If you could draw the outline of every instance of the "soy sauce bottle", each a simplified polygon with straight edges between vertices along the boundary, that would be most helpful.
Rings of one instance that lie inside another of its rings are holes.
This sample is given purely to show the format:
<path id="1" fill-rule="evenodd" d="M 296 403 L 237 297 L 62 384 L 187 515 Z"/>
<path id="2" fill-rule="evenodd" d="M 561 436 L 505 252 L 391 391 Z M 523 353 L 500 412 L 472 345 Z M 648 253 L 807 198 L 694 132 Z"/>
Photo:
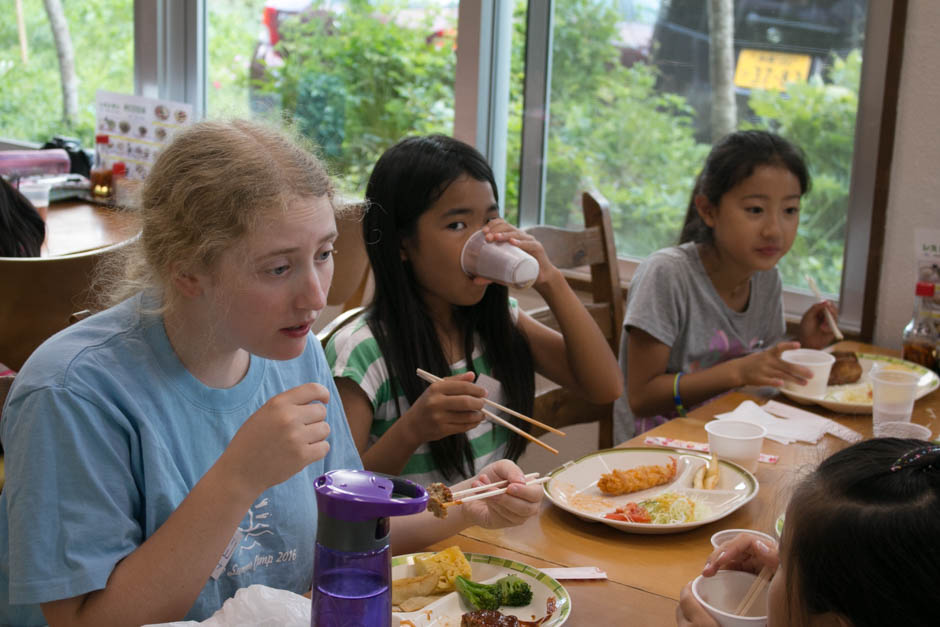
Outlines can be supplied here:
<path id="1" fill-rule="evenodd" d="M 935 284 L 926 282 L 918 282 L 916 287 L 914 311 L 912 319 L 905 327 L 902 337 L 904 359 L 919 364 L 936 372 L 940 372 L 940 362 L 938 362 L 938 348 L 940 348 L 940 336 L 937 315 L 927 303 L 933 299 L 935 291 Z"/>

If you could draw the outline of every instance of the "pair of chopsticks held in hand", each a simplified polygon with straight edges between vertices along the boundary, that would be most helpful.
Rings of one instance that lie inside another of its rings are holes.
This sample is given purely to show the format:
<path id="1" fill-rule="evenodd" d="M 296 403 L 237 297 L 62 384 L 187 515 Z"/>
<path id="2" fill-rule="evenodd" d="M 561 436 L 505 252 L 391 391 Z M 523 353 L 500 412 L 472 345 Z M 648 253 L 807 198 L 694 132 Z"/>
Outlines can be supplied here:
<path id="1" fill-rule="evenodd" d="M 452 499 L 441 504 L 444 508 L 503 494 L 508 491 L 510 482 L 506 480 L 490 484 L 488 484 L 451 493 Z M 539 473 L 530 473 L 525 475 L 525 486 L 540 484 L 547 482 L 552 477 L 548 476 L 539 478 Z"/>
<path id="2" fill-rule="evenodd" d="M 559 451 L 493 413 L 484 408 L 481 411 L 489 420 L 506 428 L 537 444 L 557 455 Z M 495 402 L 483 397 L 484 403 L 497 409 L 550 432 L 564 436 L 564 432 Z M 415 373 L 424 380 L 432 383 L 442 381 L 442 378 L 436 376 L 422 369 L 418 368 Z"/>

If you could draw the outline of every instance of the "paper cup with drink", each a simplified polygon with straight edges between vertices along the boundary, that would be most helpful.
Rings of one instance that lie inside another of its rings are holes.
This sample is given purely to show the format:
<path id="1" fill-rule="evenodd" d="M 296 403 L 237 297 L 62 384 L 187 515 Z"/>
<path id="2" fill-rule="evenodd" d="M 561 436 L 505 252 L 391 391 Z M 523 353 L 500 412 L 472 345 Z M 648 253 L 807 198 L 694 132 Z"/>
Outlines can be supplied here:
<path id="1" fill-rule="evenodd" d="M 481 230 L 473 234 L 465 243 L 461 256 L 461 267 L 466 274 L 474 277 L 478 276 L 505 285 L 521 289 L 531 286 L 538 277 L 539 265 L 535 258 L 520 248 L 508 242 L 486 242 L 485 233 Z"/>

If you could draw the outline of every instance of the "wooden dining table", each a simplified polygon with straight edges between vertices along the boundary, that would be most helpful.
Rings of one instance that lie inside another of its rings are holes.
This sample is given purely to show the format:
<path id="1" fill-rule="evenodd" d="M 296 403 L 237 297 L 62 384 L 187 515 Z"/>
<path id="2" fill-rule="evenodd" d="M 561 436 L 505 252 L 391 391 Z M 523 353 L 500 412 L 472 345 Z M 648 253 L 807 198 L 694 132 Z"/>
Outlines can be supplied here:
<path id="1" fill-rule="evenodd" d="M 760 484 L 757 497 L 730 515 L 700 527 L 680 533 L 660 535 L 629 534 L 600 523 L 585 521 L 553 505 L 545 498 L 539 514 L 518 527 L 496 530 L 474 527 L 430 547 L 433 551 L 456 544 L 466 551 L 490 554 L 539 567 L 596 566 L 607 573 L 607 580 L 563 581 L 572 602 L 571 625 L 675 625 L 675 609 L 682 586 L 699 575 L 711 550 L 710 535 L 725 529 L 753 529 L 774 535 L 775 520 L 784 512 L 794 485 L 825 458 L 850 444 L 827 434 L 816 444 L 796 443 L 785 445 L 765 439 L 762 452 L 780 456 L 776 464 L 761 463 L 755 474 Z M 746 399 L 764 403 L 769 396 L 756 389 L 728 392 L 701 405 L 684 418 L 675 419 L 619 445 L 623 447 L 643 446 L 647 436 L 660 436 L 702 442 L 707 440 L 704 424 L 719 414 L 731 411 Z M 915 403 L 912 421 L 928 426 L 935 435 L 940 423 L 940 390 L 935 390 Z M 808 409 L 859 432 L 867 439 L 872 435 L 871 414 L 841 414 L 815 406 Z M 899 356 L 899 352 L 856 342 L 840 342 L 836 349 Z M 788 402 L 781 394 L 774 399 Z"/>
<path id="2" fill-rule="evenodd" d="M 46 220 L 46 238 L 41 250 L 41 256 L 60 256 L 97 249 L 128 240 L 139 232 L 141 226 L 139 214 L 133 211 L 114 208 L 110 206 L 78 201 L 53 202 L 48 209 Z"/>

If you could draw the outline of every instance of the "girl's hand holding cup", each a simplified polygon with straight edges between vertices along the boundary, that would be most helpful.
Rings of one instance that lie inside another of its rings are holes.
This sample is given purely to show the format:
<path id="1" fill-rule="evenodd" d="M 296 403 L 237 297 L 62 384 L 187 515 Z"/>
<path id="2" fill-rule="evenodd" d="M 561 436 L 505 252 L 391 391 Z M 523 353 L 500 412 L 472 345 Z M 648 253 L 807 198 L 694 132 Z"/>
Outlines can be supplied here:
<path id="1" fill-rule="evenodd" d="M 331 448 L 327 439 L 330 433 L 329 424 L 325 421 L 330 394 L 327 388 L 317 383 L 308 383 L 288 390 L 271 398 L 239 428 L 219 460 L 229 463 L 231 475 L 237 477 L 239 485 L 251 487 L 257 494 L 288 479 L 308 465 L 325 457 Z"/>
<path id="2" fill-rule="evenodd" d="M 549 280 L 553 273 L 558 273 L 557 269 L 552 265 L 541 243 L 533 237 L 501 219 L 497 218 L 489 221 L 481 230 L 487 244 L 499 244 L 489 249 L 507 256 L 506 262 L 497 264 L 507 268 L 511 267 L 515 269 L 515 277 L 507 273 L 503 277 L 487 276 L 494 273 L 480 272 L 481 277 L 522 289 L 531 285 L 539 286 Z M 508 246 L 515 247 L 526 255 L 519 255 Z M 526 260 L 525 256 L 532 257 Z"/>
<path id="3" fill-rule="evenodd" d="M 431 383 L 401 419 L 408 421 L 411 432 L 417 441 L 424 442 L 435 441 L 452 434 L 465 433 L 480 424 L 484 417 L 481 411 L 484 404 L 482 399 L 487 393 L 483 387 L 473 383 L 475 376 L 473 372 L 467 372 Z"/>
<path id="4" fill-rule="evenodd" d="M 782 387 L 785 382 L 792 382 L 802 386 L 812 377 L 812 372 L 808 369 L 783 360 L 781 356 L 784 351 L 798 349 L 801 345 L 797 342 L 780 342 L 771 348 L 738 358 L 727 363 L 733 364 L 736 370 L 735 377 L 737 386 L 745 385 Z"/>

